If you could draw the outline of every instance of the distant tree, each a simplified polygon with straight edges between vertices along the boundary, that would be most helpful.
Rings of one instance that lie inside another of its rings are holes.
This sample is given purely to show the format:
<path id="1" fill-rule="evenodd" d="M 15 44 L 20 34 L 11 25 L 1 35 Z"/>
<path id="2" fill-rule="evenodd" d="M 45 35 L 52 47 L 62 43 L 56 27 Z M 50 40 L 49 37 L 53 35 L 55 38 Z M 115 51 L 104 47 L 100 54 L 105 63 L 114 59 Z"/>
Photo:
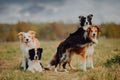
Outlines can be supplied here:
<path id="1" fill-rule="evenodd" d="M 102 36 L 106 36 L 108 38 L 120 38 L 120 25 L 119 25 L 112 23 L 107 23 L 105 24 L 101 24 L 102 33 L 101 34 Z"/>
<path id="2" fill-rule="evenodd" d="M 30 25 L 29 27 L 28 24 L 24 22 L 18 22 L 16 25 L 16 30 L 19 32 L 23 31 L 26 32 L 30 29 Z"/>
<path id="3" fill-rule="evenodd" d="M 59 38 L 64 38 L 65 36 L 65 30 L 62 24 L 55 22 L 54 21 L 51 25 L 53 29 Z"/>

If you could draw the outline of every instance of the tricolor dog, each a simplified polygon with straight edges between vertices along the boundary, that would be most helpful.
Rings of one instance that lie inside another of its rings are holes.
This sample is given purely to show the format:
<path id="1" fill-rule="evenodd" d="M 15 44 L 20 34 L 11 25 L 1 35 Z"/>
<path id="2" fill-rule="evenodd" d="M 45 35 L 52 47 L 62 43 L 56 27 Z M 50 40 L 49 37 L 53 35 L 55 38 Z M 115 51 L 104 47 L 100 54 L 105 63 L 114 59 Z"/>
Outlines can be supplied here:
<path id="1" fill-rule="evenodd" d="M 29 50 L 33 48 L 38 49 L 36 48 L 40 48 L 40 43 L 38 39 L 36 37 L 35 39 L 36 32 L 34 31 L 30 31 L 26 32 L 22 32 L 18 33 L 18 34 L 20 41 L 20 46 L 22 53 L 22 63 L 21 67 L 25 68 L 23 69 L 26 70 L 28 66 L 26 65 L 29 58 Z"/>
<path id="2" fill-rule="evenodd" d="M 79 55 L 81 60 L 80 59 L 81 65 L 81 69 L 84 71 L 86 71 L 86 67 L 89 67 L 94 68 L 93 63 L 93 57 L 94 49 L 94 45 L 98 43 L 98 38 L 99 32 L 100 30 L 98 26 L 94 25 L 90 25 L 88 29 L 88 36 L 91 40 L 92 42 L 84 44 L 85 45 L 77 45 L 73 48 L 71 48 L 67 49 L 65 54 L 64 55 L 66 56 L 63 56 L 64 58 L 63 62 L 64 60 L 64 65 L 65 67 L 67 62 L 68 63 L 70 68 L 73 69 L 72 65 L 71 64 L 72 58 L 74 54 L 75 54 Z"/>
<path id="3" fill-rule="evenodd" d="M 57 71 L 57 65 L 62 63 L 62 65 L 65 71 L 67 71 L 65 65 L 66 67 L 66 65 L 69 61 L 70 57 L 69 59 L 69 52 L 68 53 L 69 49 L 73 49 L 78 45 L 80 45 L 80 47 L 86 45 L 87 47 L 87 44 L 93 42 L 93 38 L 92 40 L 88 35 L 89 28 L 88 27 L 85 29 L 84 30 L 84 26 L 87 26 L 85 25 L 86 23 L 86 17 L 82 16 L 79 16 L 80 20 L 80 27 L 76 30 L 78 31 L 73 32 L 75 33 L 70 34 L 68 38 L 60 43 L 61 44 L 57 47 L 57 51 L 53 59 L 52 59 L 47 67 L 49 68 L 51 66 L 55 66 L 55 71 Z M 90 23 L 88 24 L 93 24 L 89 22 L 93 19 L 90 19 L 90 20 L 87 21 Z M 93 14 L 92 17 L 91 15 L 88 16 L 91 16 L 90 18 L 92 18 Z M 67 52 L 68 54 L 66 54 Z"/>

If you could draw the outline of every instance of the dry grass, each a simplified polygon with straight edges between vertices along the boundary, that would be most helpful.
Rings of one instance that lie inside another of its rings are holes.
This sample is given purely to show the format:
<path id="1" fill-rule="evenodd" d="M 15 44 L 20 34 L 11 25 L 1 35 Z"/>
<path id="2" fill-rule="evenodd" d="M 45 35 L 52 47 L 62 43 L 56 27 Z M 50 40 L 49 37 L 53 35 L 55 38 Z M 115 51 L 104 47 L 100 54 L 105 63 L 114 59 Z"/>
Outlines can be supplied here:
<path id="1" fill-rule="evenodd" d="M 77 70 L 68 72 L 69 73 L 63 72 L 59 72 L 57 73 L 52 70 L 53 71 L 44 71 L 40 73 L 36 72 L 38 73 L 32 74 L 32 73 L 27 71 L 23 71 L 20 67 L 22 55 L 19 47 L 19 43 L 18 42 L 8 43 L 0 43 L 0 80 L 120 80 L 120 65 L 116 64 L 115 64 L 110 67 L 105 67 L 104 64 L 106 61 L 106 60 L 111 58 L 115 55 L 120 54 L 120 39 L 101 39 L 100 38 L 99 43 L 95 48 L 94 59 L 94 63 L 95 69 L 87 69 L 86 73 L 80 70 L 79 69 L 79 56 L 74 56 L 72 63 L 73 65 Z M 44 49 L 44 50 L 42 58 L 42 62 L 45 67 L 49 62 L 55 53 L 56 52 L 56 48 L 59 43 L 59 41 L 41 41 L 41 47 L 45 48 Z M 68 66 L 67 67 L 68 69 Z"/>

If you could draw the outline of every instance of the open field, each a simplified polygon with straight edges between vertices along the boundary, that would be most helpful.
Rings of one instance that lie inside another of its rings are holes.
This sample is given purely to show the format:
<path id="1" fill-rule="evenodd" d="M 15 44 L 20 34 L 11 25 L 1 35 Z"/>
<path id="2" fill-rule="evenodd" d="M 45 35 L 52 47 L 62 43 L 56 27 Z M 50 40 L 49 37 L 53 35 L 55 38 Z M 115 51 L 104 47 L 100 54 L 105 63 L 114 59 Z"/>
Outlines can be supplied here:
<path id="1" fill-rule="evenodd" d="M 59 72 L 57 73 L 52 70 L 53 71 L 44 71 L 40 73 L 38 73 L 38 72 L 34 74 L 30 72 L 26 71 L 23 71 L 20 67 L 22 56 L 19 46 L 19 44 L 18 42 L 4 43 L 0 43 L 0 80 L 120 80 L 120 65 L 116 64 L 114 64 L 110 67 L 105 67 L 104 64 L 107 60 L 107 59 L 111 59 L 114 56 L 120 54 L 120 39 L 101 39 L 100 38 L 99 43 L 95 48 L 94 59 L 94 63 L 95 69 L 90 69 L 90 68 L 85 72 L 82 71 L 78 68 L 80 67 L 79 62 L 79 56 L 74 56 L 72 63 L 73 65 L 76 69 L 75 71 L 65 72 Z M 55 53 L 56 52 L 56 48 L 59 43 L 59 41 L 41 41 L 41 47 L 45 50 L 43 51 L 42 60 L 43 66 L 46 66 L 49 62 Z M 69 68 L 68 65 L 67 68 Z"/>

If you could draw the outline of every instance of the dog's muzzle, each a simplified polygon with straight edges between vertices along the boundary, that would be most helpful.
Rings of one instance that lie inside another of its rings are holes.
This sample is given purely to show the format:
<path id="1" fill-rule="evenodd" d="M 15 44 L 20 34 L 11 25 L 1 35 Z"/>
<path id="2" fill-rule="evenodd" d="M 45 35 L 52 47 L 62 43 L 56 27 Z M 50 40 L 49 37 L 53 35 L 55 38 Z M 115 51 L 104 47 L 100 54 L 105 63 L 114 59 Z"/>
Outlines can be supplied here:
<path id="1" fill-rule="evenodd" d="M 38 60 L 38 56 L 36 54 L 34 57 L 34 60 Z"/>

